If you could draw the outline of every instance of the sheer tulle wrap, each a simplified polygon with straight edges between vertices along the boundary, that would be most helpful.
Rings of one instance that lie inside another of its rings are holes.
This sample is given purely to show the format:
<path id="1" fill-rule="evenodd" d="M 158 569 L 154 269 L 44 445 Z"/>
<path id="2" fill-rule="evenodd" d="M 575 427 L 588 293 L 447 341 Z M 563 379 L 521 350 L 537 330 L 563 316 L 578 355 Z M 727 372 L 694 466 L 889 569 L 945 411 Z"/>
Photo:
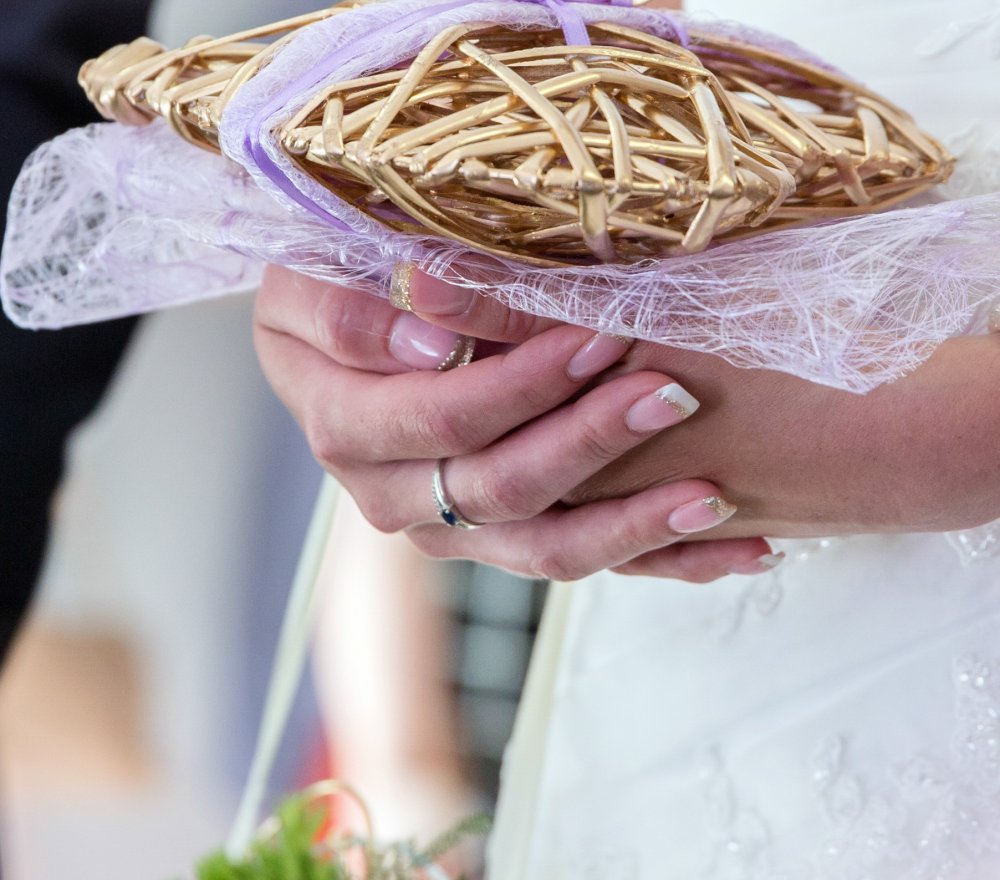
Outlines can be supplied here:
<path id="1" fill-rule="evenodd" d="M 305 28 L 264 70 L 241 88 L 226 110 L 220 132 L 225 159 L 187 144 L 160 122 L 136 129 L 108 123 L 70 132 L 43 147 L 28 160 L 13 194 L 0 276 L 5 311 L 23 327 L 50 328 L 111 318 L 255 287 L 264 262 L 278 263 L 313 276 L 385 295 L 392 267 L 401 260 L 413 260 L 425 271 L 470 286 L 520 309 L 611 332 L 720 355 L 739 366 L 775 368 L 824 384 L 860 393 L 908 372 L 947 337 L 982 329 L 990 297 L 1000 281 L 1000 263 L 992 250 L 1000 228 L 1000 192 L 772 233 L 714 247 L 700 254 L 631 264 L 542 269 L 479 254 L 448 240 L 389 231 L 303 174 L 271 139 L 259 144 L 271 162 L 338 223 L 326 222 L 294 202 L 261 168 L 260 156 L 248 147 L 248 131 L 281 94 L 280 108 L 267 115 L 265 131 L 289 119 L 318 85 L 375 71 L 409 56 L 444 26 L 458 21 L 489 20 L 517 27 L 552 27 L 553 15 L 542 5 L 516 2 L 462 4 L 423 18 L 366 52 L 362 36 L 423 4 L 405 1 L 363 7 Z M 584 19 L 616 19 L 674 39 L 683 36 L 675 18 L 645 10 L 575 4 Z M 288 83 L 308 81 L 314 60 L 355 42 L 360 46 L 296 95 L 288 96 Z M 718 30 L 799 53 L 772 37 L 718 24 Z"/>

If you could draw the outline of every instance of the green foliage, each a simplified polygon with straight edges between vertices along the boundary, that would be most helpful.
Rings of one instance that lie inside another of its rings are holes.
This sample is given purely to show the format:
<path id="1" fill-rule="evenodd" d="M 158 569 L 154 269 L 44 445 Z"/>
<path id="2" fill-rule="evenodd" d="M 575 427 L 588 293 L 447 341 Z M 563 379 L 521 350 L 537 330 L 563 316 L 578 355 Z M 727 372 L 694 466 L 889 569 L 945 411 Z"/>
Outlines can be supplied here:
<path id="1" fill-rule="evenodd" d="M 493 822 L 489 815 L 480 813 L 466 818 L 433 840 L 421 853 L 422 858 L 427 862 L 434 862 L 461 843 L 462 841 L 471 837 L 485 837 L 490 831 Z"/>
<path id="2" fill-rule="evenodd" d="M 222 851 L 209 856 L 197 868 L 197 880 L 351 880 L 349 873 L 340 860 L 324 854 L 314 843 L 326 817 L 326 812 L 323 807 L 300 796 L 292 796 L 280 807 L 276 814 L 278 821 L 274 837 L 255 843 L 246 859 L 234 863 Z"/>
<path id="3" fill-rule="evenodd" d="M 464 820 L 422 849 L 411 842 L 397 843 L 380 848 L 360 838 L 348 841 L 356 850 L 366 852 L 368 869 L 363 877 L 354 877 L 339 855 L 316 841 L 328 815 L 324 805 L 301 795 L 295 795 L 287 800 L 276 812 L 275 835 L 254 843 L 249 856 L 235 862 L 222 852 L 214 853 L 200 863 L 196 871 L 197 880 L 421 880 L 423 869 L 440 858 L 468 837 L 486 835 L 490 826 L 489 816 L 477 815 Z"/>

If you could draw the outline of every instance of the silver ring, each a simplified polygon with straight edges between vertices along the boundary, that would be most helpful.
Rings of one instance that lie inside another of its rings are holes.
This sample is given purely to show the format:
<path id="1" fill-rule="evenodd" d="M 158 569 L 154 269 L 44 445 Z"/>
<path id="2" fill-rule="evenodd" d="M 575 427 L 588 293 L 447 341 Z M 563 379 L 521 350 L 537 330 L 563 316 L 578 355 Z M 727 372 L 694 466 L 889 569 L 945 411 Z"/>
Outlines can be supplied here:
<path id="1" fill-rule="evenodd" d="M 484 523 L 477 523 L 467 519 L 463 516 L 444 488 L 442 473 L 443 465 L 446 459 L 438 459 L 435 465 L 432 478 L 432 496 L 438 515 L 446 526 L 469 530 L 481 527 Z"/>

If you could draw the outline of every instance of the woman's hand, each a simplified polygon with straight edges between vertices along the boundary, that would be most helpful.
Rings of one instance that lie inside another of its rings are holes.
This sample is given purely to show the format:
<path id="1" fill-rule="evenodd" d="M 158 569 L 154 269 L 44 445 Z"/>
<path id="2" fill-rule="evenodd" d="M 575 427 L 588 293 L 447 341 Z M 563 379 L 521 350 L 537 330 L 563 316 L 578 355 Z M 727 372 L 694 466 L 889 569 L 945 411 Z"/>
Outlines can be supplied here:
<path id="1" fill-rule="evenodd" d="M 758 538 L 679 545 L 679 539 L 719 525 L 730 513 L 712 482 L 685 478 L 622 498 L 592 501 L 570 509 L 556 503 L 616 459 L 661 432 L 669 433 L 693 405 L 667 373 L 642 369 L 618 376 L 581 395 L 584 385 L 621 358 L 628 345 L 577 327 L 527 322 L 520 332 L 510 317 L 509 333 L 530 339 L 447 373 L 430 369 L 450 356 L 458 338 L 374 298 L 273 268 L 267 271 L 257 302 L 255 337 L 261 361 L 272 385 L 300 423 L 317 458 L 355 498 L 368 520 L 383 531 L 405 530 L 418 547 L 432 556 L 472 558 L 531 576 L 573 579 L 604 568 L 705 582 L 733 571 L 752 573 L 766 567 L 767 544 Z M 431 481 L 436 460 L 446 458 L 445 487 L 466 518 L 489 526 L 472 531 L 444 526 L 432 502 Z"/>
<path id="2" fill-rule="evenodd" d="M 563 498 L 572 504 L 625 495 L 653 486 L 697 476 L 715 482 L 740 513 L 711 533 L 711 538 L 735 535 L 812 536 L 868 532 L 937 531 L 969 527 L 1000 517 L 1000 335 L 950 339 L 913 374 L 862 396 L 835 390 L 773 371 L 737 369 L 718 357 L 639 342 L 632 347 L 622 363 L 603 375 L 606 379 L 633 370 L 654 370 L 670 375 L 702 402 L 696 417 L 630 451 Z M 442 327 L 512 343 L 544 331 L 551 322 L 507 310 L 495 300 L 416 274 L 410 289 L 413 311 Z"/>
<path id="3" fill-rule="evenodd" d="M 1000 517 L 1000 404 L 995 389 L 1000 379 L 1000 336 L 955 338 L 941 345 L 926 363 L 907 377 L 863 395 L 834 390 L 776 372 L 735 368 L 718 358 L 644 344 L 634 346 L 623 369 L 666 369 L 704 402 L 697 421 L 678 427 L 667 444 L 655 437 L 570 494 L 575 503 L 625 493 L 695 473 L 716 482 L 741 511 L 720 533 L 801 536 L 879 532 L 943 531 L 975 526 Z"/>

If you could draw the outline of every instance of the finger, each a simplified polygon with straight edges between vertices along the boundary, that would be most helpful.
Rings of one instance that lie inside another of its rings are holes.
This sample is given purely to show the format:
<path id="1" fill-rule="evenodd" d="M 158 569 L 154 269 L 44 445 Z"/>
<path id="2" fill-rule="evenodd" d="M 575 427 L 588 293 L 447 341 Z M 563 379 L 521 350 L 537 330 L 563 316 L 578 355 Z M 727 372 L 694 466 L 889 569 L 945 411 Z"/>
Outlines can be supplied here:
<path id="1" fill-rule="evenodd" d="M 558 326 L 505 354 L 496 355 L 449 372 L 413 372 L 388 377 L 342 367 L 302 341 L 257 324 L 254 337 L 268 379 L 303 428 L 314 453 L 329 470 L 348 460 L 373 462 L 451 457 L 479 450 L 528 421 L 560 405 L 579 390 L 587 376 L 570 376 L 567 368 L 581 348 L 587 347 L 595 334 L 569 325 Z M 604 366 L 619 356 L 621 348 L 603 353 Z M 601 358 L 589 362 L 594 373 L 603 370 Z"/>
<path id="2" fill-rule="evenodd" d="M 555 505 L 574 487 L 657 432 L 678 424 L 698 410 L 698 401 L 663 374 L 646 372 L 628 375 L 593 389 L 579 400 L 547 412 L 480 451 L 442 461 L 440 477 L 445 497 L 441 502 L 465 520 L 483 524 L 529 519 Z M 421 523 L 440 523 L 440 512 L 433 501 L 432 480 L 435 465 L 425 460 L 379 463 L 356 475 L 347 486 L 369 521 L 382 531 L 395 532 Z"/>
<path id="3" fill-rule="evenodd" d="M 509 308 L 493 297 L 470 288 L 451 284 L 439 278 L 422 273 L 408 264 L 400 264 L 394 274 L 394 287 L 397 291 L 396 303 L 409 309 L 436 327 L 480 340 L 481 351 L 485 351 L 487 343 L 518 344 L 562 323 Z M 618 361 L 629 349 L 633 341 L 617 335 L 595 334 L 588 347 L 583 348 L 570 366 L 570 374 L 597 375 L 591 368 L 594 362 L 603 360 L 610 351 L 621 352 L 608 366 Z M 403 285 L 405 295 L 398 296 L 399 285 Z"/>
<path id="4" fill-rule="evenodd" d="M 526 521 L 492 524 L 471 532 L 438 525 L 420 525 L 406 531 L 420 549 L 435 557 L 476 559 L 526 576 L 560 580 L 575 580 L 601 570 L 621 565 L 641 555 L 674 543 L 696 529 L 688 530 L 697 515 L 699 532 L 722 522 L 735 512 L 735 508 L 720 508 L 717 490 L 710 482 L 689 480 L 653 488 L 629 498 L 595 502 L 571 510 L 553 509 Z"/>
<path id="5" fill-rule="evenodd" d="M 556 321 L 509 308 L 493 297 L 482 293 L 473 287 L 457 285 L 419 271 L 410 264 L 401 264 L 394 273 L 397 294 L 396 302 L 438 326 L 480 339 L 514 343 L 522 342 L 555 325 Z"/>
<path id="6" fill-rule="evenodd" d="M 767 542 L 762 537 L 750 538 L 700 541 L 676 544 L 648 552 L 611 569 L 619 574 L 679 579 L 692 582 L 705 583 L 732 574 L 752 575 L 765 573 L 781 562 L 784 554 L 773 554 Z"/>
<path id="7" fill-rule="evenodd" d="M 576 486 L 659 431 L 675 426 L 696 411 L 699 402 L 664 374 L 645 372 L 631 374 L 593 389 L 583 397 L 535 419 L 481 451 L 443 462 L 441 480 L 448 494 L 465 519 L 480 523 L 497 523 L 531 518 L 552 506 Z M 397 529 L 437 518 L 431 502 L 428 464 L 422 462 L 402 475 L 395 494 L 408 502 L 399 504 Z"/>
<path id="8" fill-rule="evenodd" d="M 417 369 L 435 369 L 448 362 L 462 341 L 461 335 L 454 331 L 428 323 L 412 313 L 400 311 L 378 296 L 329 283 L 275 266 L 267 266 L 256 300 L 255 321 L 270 329 L 296 337 L 344 366 L 387 374 L 399 373 Z"/>

